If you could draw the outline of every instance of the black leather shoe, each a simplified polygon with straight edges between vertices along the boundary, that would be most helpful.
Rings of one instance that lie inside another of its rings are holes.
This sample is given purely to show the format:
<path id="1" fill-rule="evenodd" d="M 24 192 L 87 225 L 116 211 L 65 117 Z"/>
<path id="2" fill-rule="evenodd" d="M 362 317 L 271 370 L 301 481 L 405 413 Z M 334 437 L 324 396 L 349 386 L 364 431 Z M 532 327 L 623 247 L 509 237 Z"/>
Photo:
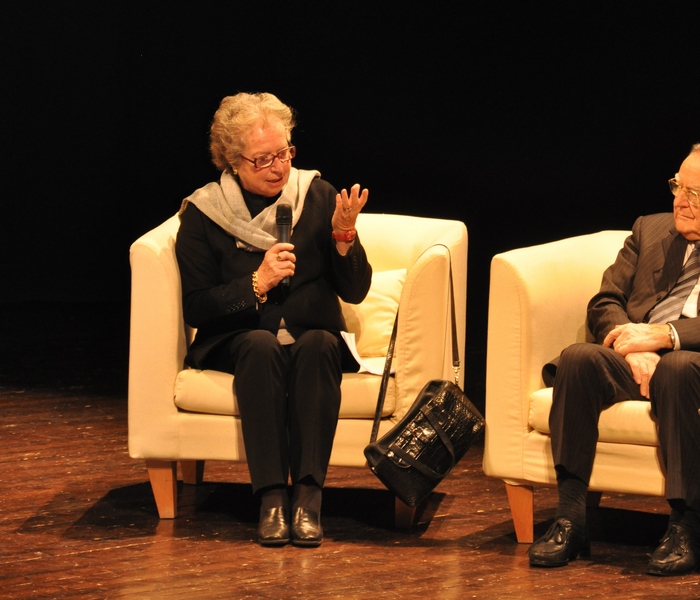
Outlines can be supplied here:
<path id="1" fill-rule="evenodd" d="M 696 553 L 694 549 L 690 532 L 680 522 L 670 525 L 660 544 L 652 555 L 646 571 L 647 574 L 661 576 L 682 574 L 691 572 L 700 566 Z"/>
<path id="2" fill-rule="evenodd" d="M 576 525 L 564 517 L 559 517 L 554 522 L 545 535 L 534 542 L 528 552 L 531 566 L 550 567 L 564 566 L 579 556 L 590 556 L 590 545 L 586 529 Z"/>
<path id="3" fill-rule="evenodd" d="M 316 547 L 322 543 L 323 539 L 323 532 L 320 521 L 320 514 L 303 507 L 298 507 L 293 510 L 292 518 L 291 535 L 292 543 L 297 546 Z"/>
<path id="4" fill-rule="evenodd" d="M 259 543 L 264 546 L 281 546 L 287 544 L 290 540 L 290 536 L 289 523 L 286 510 L 280 507 L 276 507 L 261 512 L 257 533 Z"/>

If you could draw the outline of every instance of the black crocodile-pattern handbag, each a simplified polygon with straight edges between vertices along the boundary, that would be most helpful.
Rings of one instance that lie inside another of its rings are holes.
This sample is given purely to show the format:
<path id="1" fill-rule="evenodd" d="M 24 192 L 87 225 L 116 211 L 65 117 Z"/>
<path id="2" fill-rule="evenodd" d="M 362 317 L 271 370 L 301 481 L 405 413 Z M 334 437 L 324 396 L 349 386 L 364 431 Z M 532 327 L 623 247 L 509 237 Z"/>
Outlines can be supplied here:
<path id="1" fill-rule="evenodd" d="M 459 359 L 455 317 L 454 297 L 451 288 L 453 361 L 456 376 L 455 383 L 443 380 L 433 380 L 427 383 L 403 418 L 378 441 L 377 438 L 397 332 L 398 313 L 394 324 L 383 374 L 370 442 L 364 450 L 370 469 L 389 490 L 408 506 L 414 507 L 421 503 L 452 469 L 482 432 L 484 425 L 483 417 L 458 386 Z M 452 289 L 452 275 L 450 266 L 450 285 Z"/>

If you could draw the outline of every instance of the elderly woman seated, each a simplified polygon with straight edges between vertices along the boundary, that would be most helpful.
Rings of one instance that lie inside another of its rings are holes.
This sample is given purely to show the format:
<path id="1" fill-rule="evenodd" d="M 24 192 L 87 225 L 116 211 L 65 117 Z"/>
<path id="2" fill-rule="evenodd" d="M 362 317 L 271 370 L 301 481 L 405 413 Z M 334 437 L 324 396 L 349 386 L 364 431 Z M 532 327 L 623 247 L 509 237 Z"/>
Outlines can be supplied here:
<path id="1" fill-rule="evenodd" d="M 181 278 L 185 322 L 198 330 L 185 361 L 192 367 L 232 373 L 242 422 L 244 442 L 253 489 L 261 502 L 258 540 L 262 545 L 277 546 L 290 542 L 300 546 L 318 546 L 324 538 L 320 521 L 321 497 L 339 412 L 341 373 L 359 369 L 339 334 L 345 327 L 338 297 L 349 303 L 361 303 L 370 288 L 372 271 L 354 225 L 369 195 L 357 185 L 339 193 L 315 171 L 297 170 L 290 165 L 297 152 L 290 139 L 295 120 L 291 109 L 271 94 L 238 94 L 223 99 L 211 125 L 210 146 L 213 162 L 222 172 L 220 179 L 197 190 L 182 203 L 176 249 Z M 289 215 L 291 235 L 279 239 L 277 219 Z M 291 499 L 287 487 L 291 476 Z"/>

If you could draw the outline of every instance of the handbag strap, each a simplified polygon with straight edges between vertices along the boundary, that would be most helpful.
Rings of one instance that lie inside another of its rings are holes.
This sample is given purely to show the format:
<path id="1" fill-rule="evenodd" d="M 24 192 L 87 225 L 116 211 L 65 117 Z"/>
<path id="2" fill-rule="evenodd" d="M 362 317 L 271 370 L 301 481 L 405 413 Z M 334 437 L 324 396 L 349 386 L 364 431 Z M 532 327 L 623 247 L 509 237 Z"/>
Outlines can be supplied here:
<path id="1" fill-rule="evenodd" d="M 390 373 L 390 369 L 393 356 L 395 343 L 397 334 L 398 318 L 398 311 L 397 311 L 389 344 L 381 381 L 380 386 L 374 420 L 370 438 L 370 443 L 374 443 L 377 438 L 387 389 Z"/>
<path id="2" fill-rule="evenodd" d="M 395 343 L 397 335 L 399 313 L 397 311 L 389 343 L 379 391 L 376 409 L 370 439 L 370 443 L 374 443 L 377 438 L 382 415 L 394 352 Z M 451 314 L 452 351 L 453 363 L 453 370 L 455 374 L 455 384 L 458 385 L 459 377 L 460 364 L 456 322 L 456 314 L 451 255 L 449 248 L 441 244 L 435 244 L 442 246 L 447 250 L 449 261 L 449 271 Z"/>

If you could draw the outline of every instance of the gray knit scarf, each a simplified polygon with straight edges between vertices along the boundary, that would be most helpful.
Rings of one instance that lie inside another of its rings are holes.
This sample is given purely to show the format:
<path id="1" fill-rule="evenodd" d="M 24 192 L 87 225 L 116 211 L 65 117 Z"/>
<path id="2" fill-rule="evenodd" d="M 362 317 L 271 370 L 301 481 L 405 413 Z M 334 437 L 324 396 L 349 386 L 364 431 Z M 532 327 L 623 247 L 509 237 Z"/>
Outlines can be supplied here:
<path id="1" fill-rule="evenodd" d="M 245 203 L 241 189 L 236 178 L 228 171 L 223 172 L 219 182 L 211 182 L 184 199 L 178 214 L 182 215 L 188 203 L 192 202 L 199 210 L 236 239 L 237 247 L 252 252 L 260 252 L 270 249 L 277 241 L 276 210 L 277 204 L 286 203 L 292 206 L 292 228 L 296 225 L 304 207 L 305 197 L 312 182 L 320 173 L 314 170 L 299 170 L 292 167 L 288 181 L 277 201 L 262 211 L 253 220 Z"/>

